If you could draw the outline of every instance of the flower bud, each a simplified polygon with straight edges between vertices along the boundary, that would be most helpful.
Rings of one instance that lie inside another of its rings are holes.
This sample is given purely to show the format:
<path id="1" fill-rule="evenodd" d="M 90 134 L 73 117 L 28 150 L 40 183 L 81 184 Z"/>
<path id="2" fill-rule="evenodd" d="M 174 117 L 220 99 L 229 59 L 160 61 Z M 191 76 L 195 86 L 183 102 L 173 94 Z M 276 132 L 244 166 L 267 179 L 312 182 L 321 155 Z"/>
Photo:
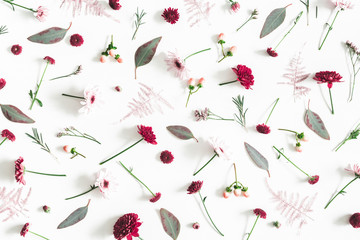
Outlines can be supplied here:
<path id="1" fill-rule="evenodd" d="M 229 51 L 234 54 L 237 50 L 237 47 L 236 46 L 232 46 Z"/>
<path id="2" fill-rule="evenodd" d="M 116 59 L 118 63 L 122 63 L 123 61 L 123 59 L 119 57 L 119 58 Z"/>
<path id="3" fill-rule="evenodd" d="M 222 39 L 224 39 L 224 33 L 220 33 L 218 36 L 218 42 L 219 44 L 223 44 L 226 42 Z"/>
<path id="4" fill-rule="evenodd" d="M 0 89 L 4 88 L 6 84 L 6 80 L 2 78 L 0 78 Z"/>
<path id="5" fill-rule="evenodd" d="M 68 153 L 70 153 L 71 149 L 69 145 L 65 145 L 64 147 L 63 145 L 63 150 Z"/>
<path id="6" fill-rule="evenodd" d="M 300 143 L 298 142 L 297 141 L 295 148 L 296 151 L 298 152 L 302 152 L 302 148 Z"/>
<path id="7" fill-rule="evenodd" d="M 112 49 L 110 50 L 109 51 L 109 55 L 113 57 L 115 57 L 115 51 L 116 50 Z"/>
<path id="8" fill-rule="evenodd" d="M 116 86 L 115 89 L 116 91 L 121 92 L 121 90 L 122 90 L 120 86 Z"/>
<path id="9" fill-rule="evenodd" d="M 225 190 L 223 193 L 223 197 L 226 199 L 230 197 L 231 192 L 229 192 Z"/>
<path id="10" fill-rule="evenodd" d="M 273 224 L 276 228 L 280 228 L 281 227 L 281 223 L 277 222 L 279 221 L 274 221 L 276 222 L 273 222 Z"/>
<path id="11" fill-rule="evenodd" d="M 198 87 L 202 87 L 203 85 L 203 83 L 205 79 L 204 78 L 200 78 L 197 85 Z"/>
<path id="12" fill-rule="evenodd" d="M 47 213 L 49 213 L 51 209 L 51 208 L 45 205 L 43 207 L 43 211 Z"/>
<path id="13" fill-rule="evenodd" d="M 250 196 L 247 191 L 241 191 L 241 195 L 247 198 L 250 197 Z"/>
<path id="14" fill-rule="evenodd" d="M 102 63 L 105 63 L 106 61 L 106 56 L 104 55 L 102 55 L 100 59 L 101 64 Z"/>
<path id="15" fill-rule="evenodd" d="M 195 223 L 194 223 L 192 227 L 194 228 L 192 229 L 199 229 L 200 228 L 200 224 L 197 222 Z"/>
<path id="16" fill-rule="evenodd" d="M 242 193 L 241 189 L 235 189 L 234 191 L 234 195 L 237 197 L 241 196 L 241 191 Z"/>
<path id="17" fill-rule="evenodd" d="M 240 4 L 237 2 L 233 2 L 231 5 L 231 9 L 233 13 L 234 13 L 238 12 L 240 8 Z"/>

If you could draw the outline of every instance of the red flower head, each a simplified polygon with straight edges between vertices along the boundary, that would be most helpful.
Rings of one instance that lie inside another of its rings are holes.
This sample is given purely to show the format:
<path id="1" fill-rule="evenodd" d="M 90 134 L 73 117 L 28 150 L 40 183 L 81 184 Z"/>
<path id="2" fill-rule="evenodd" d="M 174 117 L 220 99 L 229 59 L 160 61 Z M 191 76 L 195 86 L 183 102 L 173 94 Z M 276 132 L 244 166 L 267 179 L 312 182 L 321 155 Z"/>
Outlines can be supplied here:
<path id="1" fill-rule="evenodd" d="M 119 0 L 109 0 L 109 4 L 111 8 L 115 10 L 119 10 L 122 6 L 119 4 Z"/>
<path id="2" fill-rule="evenodd" d="M 275 57 L 279 56 L 278 55 L 278 53 L 274 50 L 271 49 L 273 48 L 267 48 L 267 52 L 270 56 Z"/>
<path id="3" fill-rule="evenodd" d="M 15 177 L 16 181 L 24 185 L 26 184 L 25 180 L 24 179 L 25 168 L 23 164 L 22 164 L 24 160 L 23 159 L 22 157 L 19 157 L 19 159 L 15 161 Z"/>
<path id="4" fill-rule="evenodd" d="M 317 175 L 315 175 L 311 177 L 308 181 L 308 183 L 312 185 L 316 184 L 319 180 L 319 176 Z"/>
<path id="5" fill-rule="evenodd" d="M 314 80 L 318 81 L 318 84 L 325 83 L 327 83 L 328 87 L 328 88 L 332 88 L 333 83 L 336 82 L 341 82 L 340 79 L 342 79 L 342 76 L 334 71 L 320 71 L 315 74 Z"/>
<path id="6" fill-rule="evenodd" d="M 5 87 L 6 83 L 5 79 L 1 78 L 0 79 L 0 90 Z"/>
<path id="7" fill-rule="evenodd" d="M 70 43 L 71 45 L 76 47 L 81 46 L 84 42 L 84 41 L 82 36 L 78 34 L 73 34 L 70 38 Z"/>
<path id="8" fill-rule="evenodd" d="M 254 85 L 254 77 L 252 74 L 252 70 L 244 65 L 237 65 L 237 67 L 232 69 L 237 76 L 237 81 L 239 81 L 241 85 L 245 87 L 245 89 L 251 89 L 251 86 Z"/>
<path id="9" fill-rule="evenodd" d="M 28 223 L 26 223 L 21 230 L 20 235 L 24 237 L 25 237 L 25 236 L 29 230 L 29 228 L 30 224 Z"/>
<path id="10" fill-rule="evenodd" d="M 349 222 L 354 228 L 360 228 L 360 213 L 355 213 L 350 217 Z"/>
<path id="11" fill-rule="evenodd" d="M 161 197 L 161 193 L 156 193 L 154 197 L 149 200 L 150 202 L 154 203 L 158 201 Z"/>
<path id="12" fill-rule="evenodd" d="M 138 215 L 134 213 L 128 213 L 119 218 L 115 224 L 113 230 L 114 237 L 118 240 L 120 240 L 126 237 L 127 240 L 132 240 L 132 237 L 139 237 L 138 231 L 138 227 L 142 224 L 139 220 Z"/>
<path id="13" fill-rule="evenodd" d="M 19 55 L 22 51 L 22 47 L 19 45 L 13 45 L 11 48 L 11 52 L 15 55 Z"/>
<path id="14" fill-rule="evenodd" d="M 138 124 L 138 133 L 143 137 L 145 141 L 154 145 L 156 145 L 157 144 L 156 139 L 156 137 L 152 130 L 152 127 L 148 127 L 141 125 L 139 126 Z"/>
<path id="15" fill-rule="evenodd" d="M 174 24 L 179 20 L 180 14 L 178 13 L 178 9 L 173 8 L 169 7 L 168 9 L 164 9 L 164 11 L 162 15 L 161 15 L 164 19 L 165 21 L 169 23 Z"/>
<path id="16" fill-rule="evenodd" d="M 160 158 L 161 160 L 164 164 L 168 164 L 172 162 L 173 162 L 174 157 L 172 153 L 170 151 L 164 150 L 166 151 L 161 152 Z"/>
<path id="17" fill-rule="evenodd" d="M 192 225 L 193 229 L 199 229 L 200 228 L 200 224 L 197 222 Z"/>
<path id="18" fill-rule="evenodd" d="M 256 126 L 256 130 L 260 133 L 265 134 L 269 134 L 271 132 L 270 127 L 264 124 L 259 124 Z"/>
<path id="19" fill-rule="evenodd" d="M 253 212 L 256 216 L 260 216 L 260 218 L 266 219 L 267 214 L 266 213 L 265 211 L 259 208 L 257 208 L 253 210 Z"/>
<path id="20" fill-rule="evenodd" d="M 240 4 L 238 2 L 234 2 L 231 4 L 231 8 L 232 12 L 236 13 L 237 12 L 240 10 Z"/>
<path id="21" fill-rule="evenodd" d="M 48 56 L 47 56 L 43 58 L 45 59 L 44 60 L 48 61 L 49 63 L 53 65 L 54 63 L 55 65 L 55 60 L 52 58 Z"/>
<path id="22" fill-rule="evenodd" d="M 7 129 L 5 129 L 1 132 L 1 136 L 8 139 L 9 140 L 13 142 L 16 140 L 15 135 Z"/>
<path id="23" fill-rule="evenodd" d="M 187 190 L 188 192 L 188 194 L 192 194 L 196 193 L 201 190 L 203 183 L 203 181 L 193 181 L 190 186 L 189 186 Z"/>

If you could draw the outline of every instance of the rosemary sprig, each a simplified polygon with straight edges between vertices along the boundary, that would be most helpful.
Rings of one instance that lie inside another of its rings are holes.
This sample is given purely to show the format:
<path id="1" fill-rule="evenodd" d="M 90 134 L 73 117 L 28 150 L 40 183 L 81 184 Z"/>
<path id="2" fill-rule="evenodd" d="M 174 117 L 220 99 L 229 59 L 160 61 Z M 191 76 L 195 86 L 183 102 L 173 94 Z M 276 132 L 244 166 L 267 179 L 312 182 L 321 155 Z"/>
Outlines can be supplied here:
<path id="1" fill-rule="evenodd" d="M 239 113 L 239 115 L 235 114 L 235 119 L 239 124 L 245 128 L 246 128 L 246 120 L 245 116 L 247 112 L 248 109 L 247 108 L 244 112 L 244 96 L 238 95 L 237 98 L 232 98 L 234 103 L 238 109 Z"/>
<path id="2" fill-rule="evenodd" d="M 134 40 L 137 32 L 140 26 L 144 24 L 146 23 L 144 22 L 142 22 L 142 18 L 146 15 L 146 11 L 145 13 L 143 9 L 139 15 L 139 12 L 137 7 L 137 12 L 135 14 L 136 17 L 135 24 L 136 29 L 133 35 L 132 40 Z"/>
<path id="3" fill-rule="evenodd" d="M 24 133 L 33 140 L 33 143 L 40 145 L 42 150 L 43 150 L 51 154 L 52 154 L 48 146 L 43 140 L 41 132 L 39 135 L 37 128 L 32 128 L 33 134 L 33 136 L 27 133 Z"/>
<path id="4" fill-rule="evenodd" d="M 9 33 L 7 32 L 8 30 L 6 25 L 2 25 L 1 27 L 0 25 L 0 35 L 3 34 Z"/>
<path id="5" fill-rule="evenodd" d="M 57 134 L 57 137 L 68 136 L 79 137 L 87 139 L 95 142 L 99 144 L 101 144 L 100 142 L 93 137 L 86 133 L 82 133 L 75 128 L 73 127 L 64 128 L 65 132 L 61 132 Z"/>

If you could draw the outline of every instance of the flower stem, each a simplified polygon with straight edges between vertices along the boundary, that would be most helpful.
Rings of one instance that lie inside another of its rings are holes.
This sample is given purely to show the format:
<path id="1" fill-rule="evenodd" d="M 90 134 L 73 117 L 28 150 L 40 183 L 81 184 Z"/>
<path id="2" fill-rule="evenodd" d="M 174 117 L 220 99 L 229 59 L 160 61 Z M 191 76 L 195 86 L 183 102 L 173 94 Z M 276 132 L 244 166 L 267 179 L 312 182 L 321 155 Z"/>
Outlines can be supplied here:
<path id="1" fill-rule="evenodd" d="M 196 175 L 204 168 L 217 156 L 219 155 L 216 153 L 215 153 L 207 163 L 201 167 L 198 171 L 193 174 L 194 177 Z"/>
<path id="2" fill-rule="evenodd" d="M 297 135 L 300 133 L 297 132 L 292 130 L 284 129 L 277 129 L 279 130 L 291 132 Z"/>
<path id="3" fill-rule="evenodd" d="M 344 190 L 353 182 L 360 177 L 356 177 L 352 180 L 339 191 L 327 204 L 324 208 L 325 209 L 329 206 L 332 201 L 340 194 L 344 193 Z"/>
<path id="4" fill-rule="evenodd" d="M 293 25 L 290 29 L 284 36 L 276 46 L 273 50 L 275 51 L 276 49 L 280 44 L 292 30 L 296 25 L 298 21 L 301 17 L 303 13 L 303 11 L 301 11 L 296 18 Z"/>
<path id="5" fill-rule="evenodd" d="M 218 63 L 219 63 L 224 60 L 227 56 L 228 55 L 224 55 L 223 58 L 218 61 Z"/>
<path id="6" fill-rule="evenodd" d="M 220 43 L 223 56 L 225 57 L 226 55 L 224 51 L 223 44 L 224 43 Z"/>
<path id="7" fill-rule="evenodd" d="M 62 78 L 69 77 L 74 74 L 73 73 L 66 75 L 57 77 L 55 78 L 49 79 L 49 81 L 50 81 Z"/>
<path id="8" fill-rule="evenodd" d="M 185 107 L 187 107 L 190 97 L 192 94 L 192 90 L 189 90 L 189 94 L 187 98 L 186 105 Z"/>
<path id="9" fill-rule="evenodd" d="M 36 92 L 34 94 L 30 108 L 31 111 L 32 109 L 32 108 L 37 98 L 37 95 L 38 93 L 43 80 L 43 78 L 47 69 L 48 65 L 49 65 L 49 61 L 47 61 L 47 63 L 43 73 L 40 81 L 38 85 L 37 86 Z"/>
<path id="10" fill-rule="evenodd" d="M 8 139 L 6 138 L 4 139 L 3 140 L 0 144 L 0 146 Z"/>
<path id="11" fill-rule="evenodd" d="M 132 171 L 131 171 L 127 168 L 125 167 L 121 161 L 119 161 L 119 162 L 128 173 L 132 176 L 146 188 L 154 197 L 156 196 L 143 182 L 132 173 Z"/>
<path id="12" fill-rule="evenodd" d="M 351 139 L 349 138 L 347 138 L 344 140 L 343 141 L 335 150 L 336 153 L 340 148 L 341 147 L 349 140 Z"/>
<path id="13" fill-rule="evenodd" d="M 328 36 L 329 32 L 333 29 L 333 25 L 337 17 L 339 12 L 341 11 L 339 10 L 338 10 L 330 26 L 329 27 L 329 28 L 326 35 L 325 36 L 325 37 L 318 50 L 322 50 L 321 49 L 324 43 Z"/>
<path id="14" fill-rule="evenodd" d="M 237 176 L 237 172 L 235 163 L 233 163 L 235 175 L 235 179 L 236 187 L 238 182 Z"/>
<path id="15" fill-rule="evenodd" d="M 239 28 L 238 27 L 236 31 L 238 31 L 247 23 L 252 19 L 253 15 L 251 15 L 248 20 L 246 20 Z"/>
<path id="16" fill-rule="evenodd" d="M 141 240 L 143 240 L 140 236 L 136 237 L 139 238 Z"/>
<path id="17" fill-rule="evenodd" d="M 55 176 L 64 177 L 67 175 L 63 174 L 54 174 L 42 173 L 28 170 L 24 170 L 27 172 L 36 174 L 50 176 Z"/>
<path id="18" fill-rule="evenodd" d="M 311 178 L 311 176 L 305 172 L 300 168 L 296 165 L 287 157 L 279 150 L 274 146 L 272 147 L 280 154 L 284 157 L 294 166 L 303 173 L 310 178 Z"/>
<path id="19" fill-rule="evenodd" d="M 329 92 L 331 104 L 331 113 L 334 114 L 333 100 L 332 99 L 331 88 L 329 88 Z"/>
<path id="20" fill-rule="evenodd" d="M 31 233 L 40 237 L 44 239 L 49 240 L 49 239 L 39 234 L 35 233 L 31 231 L 28 231 Z"/>
<path id="21" fill-rule="evenodd" d="M 259 215 L 258 215 L 254 224 L 248 236 L 247 240 L 249 239 L 252 233 L 259 218 Z"/>
<path id="22" fill-rule="evenodd" d="M 105 160 L 98 164 L 101 165 L 109 161 L 118 156 L 124 152 L 131 148 L 143 140 L 145 139 L 143 138 L 142 138 L 127 148 L 115 155 L 106 160 Z"/>
<path id="23" fill-rule="evenodd" d="M 204 49 L 196 52 L 192 54 L 191 54 L 184 59 L 184 63 L 186 60 L 187 59 L 190 57 L 202 52 L 207 51 L 212 49 L 210 48 L 206 48 L 208 49 Z"/>
<path id="24" fill-rule="evenodd" d="M 209 117 L 206 119 L 217 120 L 223 120 L 230 121 L 234 121 L 234 119 L 230 119 L 218 118 L 213 118 Z"/>
<path id="25" fill-rule="evenodd" d="M 272 114 L 273 111 L 277 104 L 279 100 L 279 99 L 278 97 L 268 117 L 265 123 L 265 125 L 266 125 L 269 119 Z"/>
<path id="26" fill-rule="evenodd" d="M 90 187 L 92 188 L 87 191 L 80 194 L 76 195 L 72 197 L 67 198 L 64 200 L 68 200 L 73 199 L 86 194 L 99 187 L 97 186 L 92 186 Z"/>
<path id="27" fill-rule="evenodd" d="M 203 199 L 201 194 L 199 190 L 199 195 L 202 203 L 207 214 L 207 215 L 209 218 L 212 224 L 217 231 L 221 236 L 223 236 L 225 235 L 221 233 L 219 229 L 218 229 L 210 216 L 210 215 L 206 207 L 205 203 L 205 199 L 204 198 Z"/>
<path id="28" fill-rule="evenodd" d="M 33 13 L 37 12 L 37 11 L 31 8 L 28 8 L 24 6 L 11 2 L 13 1 L 6 0 L 2 0 L 8 3 L 13 6 L 17 6 L 30 11 L 35 12 Z"/>
<path id="29" fill-rule="evenodd" d="M 71 98 L 85 99 L 84 97 L 77 96 L 66 94 L 63 93 L 62 96 L 73 97 Z"/>
<path id="30" fill-rule="evenodd" d="M 231 81 L 218 84 L 220 85 L 220 86 L 228 84 L 237 82 L 237 80 L 233 80 L 235 81 Z"/>

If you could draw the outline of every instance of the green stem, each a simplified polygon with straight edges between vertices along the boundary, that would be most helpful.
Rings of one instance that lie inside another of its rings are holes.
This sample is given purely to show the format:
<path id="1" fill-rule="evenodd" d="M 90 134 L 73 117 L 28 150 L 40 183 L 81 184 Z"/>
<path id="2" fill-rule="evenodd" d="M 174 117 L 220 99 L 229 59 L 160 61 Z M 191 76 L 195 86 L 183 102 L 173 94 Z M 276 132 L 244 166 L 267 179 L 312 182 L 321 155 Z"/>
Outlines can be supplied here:
<path id="1" fill-rule="evenodd" d="M 187 107 L 190 97 L 192 94 L 192 90 L 189 90 L 189 95 L 188 95 L 186 103 L 186 107 Z"/>
<path id="2" fill-rule="evenodd" d="M 132 37 L 132 40 L 136 39 L 135 38 L 135 36 L 138 30 L 140 25 L 139 24 L 136 28 L 136 29 Z"/>
<path id="3" fill-rule="evenodd" d="M 252 19 L 253 15 L 251 15 L 247 21 L 245 21 L 239 28 L 238 27 L 236 31 L 238 31 L 247 23 Z"/>
<path id="4" fill-rule="evenodd" d="M 83 100 L 86 98 L 78 96 L 77 96 L 66 94 L 63 93 L 62 96 L 65 96 L 74 98 L 83 99 Z"/>
<path id="5" fill-rule="evenodd" d="M 141 240 L 143 240 L 140 236 L 136 237 L 139 238 Z"/>
<path id="6" fill-rule="evenodd" d="M 91 140 L 99 144 L 102 144 L 94 138 L 90 136 L 90 137 L 82 135 L 69 134 L 65 134 L 65 135 L 62 136 L 67 136 L 80 137 L 90 140 Z"/>
<path id="7" fill-rule="evenodd" d="M 199 190 L 199 195 L 202 203 L 207 214 L 207 215 L 209 218 L 212 224 L 217 231 L 221 236 L 223 236 L 225 235 L 221 233 L 219 229 L 218 229 L 210 216 L 210 215 L 206 207 L 205 203 L 205 199 L 203 199 L 201 194 Z"/>
<path id="8" fill-rule="evenodd" d="M 225 57 L 226 56 L 224 51 L 223 44 L 224 43 L 220 43 L 222 51 L 223 56 Z"/>
<path id="9" fill-rule="evenodd" d="M 280 44 L 292 30 L 296 25 L 298 21 L 301 17 L 303 13 L 303 11 L 301 11 L 294 22 L 293 26 L 290 28 L 290 29 L 284 36 L 276 46 L 273 50 L 275 51 L 276 49 Z"/>
<path id="10" fill-rule="evenodd" d="M 86 194 L 99 187 L 97 186 L 92 186 L 90 187 L 92 188 L 87 191 L 80 194 L 76 195 L 72 197 L 67 198 L 64 200 L 68 200 L 73 199 Z"/>
<path id="11" fill-rule="evenodd" d="M 291 132 L 297 135 L 300 133 L 297 132 L 292 130 L 284 129 L 277 129 L 279 130 Z"/>
<path id="12" fill-rule="evenodd" d="M 219 63 L 224 60 L 227 56 L 228 55 L 224 55 L 224 57 L 217 62 Z"/>
<path id="13" fill-rule="evenodd" d="M 71 73 L 71 74 L 66 75 L 54 78 L 48 80 L 50 81 L 62 78 L 69 77 L 75 73 Z"/>
<path id="14" fill-rule="evenodd" d="M 259 218 L 259 215 L 258 215 L 254 224 L 248 236 L 247 240 L 249 239 L 252 233 Z"/>
<path id="15" fill-rule="evenodd" d="M 325 209 L 329 206 L 332 201 L 340 194 L 343 193 L 344 190 L 353 182 L 360 177 L 356 177 L 352 180 L 339 191 L 327 204 L 324 208 Z"/>
<path id="16" fill-rule="evenodd" d="M 349 100 L 349 102 L 352 101 L 354 90 L 355 84 L 355 80 L 357 72 L 355 69 L 355 65 L 357 60 L 357 58 L 354 63 L 353 61 L 353 57 L 351 57 L 351 61 L 353 70 L 353 80 L 351 92 Z"/>
<path id="17" fill-rule="evenodd" d="M 223 120 L 230 121 L 234 121 L 234 119 L 230 119 L 218 118 L 213 118 L 209 117 L 206 119 L 217 120 Z"/>
<path id="18" fill-rule="evenodd" d="M 27 172 L 33 173 L 36 174 L 50 176 L 55 176 L 64 177 L 67 175 L 63 174 L 50 174 L 37 172 L 28 170 L 24 170 Z"/>
<path id="19" fill-rule="evenodd" d="M 132 176 L 146 188 L 154 197 L 156 196 L 143 182 L 132 173 L 132 171 L 131 171 L 127 168 L 125 167 L 121 161 L 119 161 L 119 162 L 128 173 Z"/>
<path id="20" fill-rule="evenodd" d="M 37 99 L 37 95 L 38 93 L 43 80 L 43 78 L 49 64 L 49 61 L 47 61 L 47 63 L 43 73 L 40 81 L 38 85 L 37 84 L 37 89 L 35 93 L 34 94 L 30 108 L 31 111 L 32 109 L 32 108 L 36 99 Z"/>
<path id="21" fill-rule="evenodd" d="M 311 178 L 311 176 L 305 172 L 296 165 L 287 157 L 279 150 L 274 146 L 273 147 L 274 149 L 278 151 L 278 153 L 282 155 L 284 157 L 294 166 L 303 173 L 310 178 Z"/>
<path id="22" fill-rule="evenodd" d="M 351 139 L 347 138 L 335 149 L 335 152 L 337 152 L 340 148 L 341 147 L 349 140 Z"/>
<path id="23" fill-rule="evenodd" d="M 0 146 L 8 139 L 6 138 L 4 139 L 3 140 L 0 144 Z"/>
<path id="24" fill-rule="evenodd" d="M 323 41 L 318 50 L 322 50 L 321 49 L 324 43 L 328 36 L 329 32 L 333 29 L 333 25 L 337 17 L 339 12 L 341 11 L 339 10 L 338 10 L 330 26 L 329 27 L 329 28 L 326 35 L 325 36 L 324 40 Z"/>
<path id="25" fill-rule="evenodd" d="M 235 81 L 231 81 L 218 84 L 220 85 L 220 86 L 228 84 L 237 82 L 237 80 L 233 80 Z"/>
<path id="26" fill-rule="evenodd" d="M 206 48 L 208 49 L 204 49 L 199 51 L 192 54 L 191 54 L 184 59 L 184 62 L 187 61 L 185 60 L 192 56 L 205 51 L 211 50 L 211 48 Z"/>
<path id="27" fill-rule="evenodd" d="M 143 138 L 142 138 L 127 148 L 115 155 L 106 160 L 105 160 L 102 162 L 98 164 L 101 165 L 109 161 L 118 156 L 124 152 L 131 148 L 143 140 L 145 139 Z"/>
<path id="28" fill-rule="evenodd" d="M 272 114 L 273 111 L 277 104 L 279 100 L 279 99 L 278 97 L 268 117 L 265 123 L 265 125 L 266 125 L 269 119 Z"/>
<path id="29" fill-rule="evenodd" d="M 31 11 L 35 13 L 38 11 L 31 8 L 28 8 L 24 6 L 17 4 L 7 0 L 2 0 L 8 3 L 13 6 L 13 5 L 16 6 L 20 7 L 27 10 Z"/>
<path id="30" fill-rule="evenodd" d="M 235 175 L 235 179 L 236 185 L 237 186 L 238 181 L 237 176 L 237 172 L 235 163 L 233 163 Z"/>
<path id="31" fill-rule="evenodd" d="M 219 155 L 216 153 L 215 153 L 207 163 L 201 167 L 198 171 L 193 174 L 194 177 L 196 175 L 204 168 L 217 156 Z"/>
<path id="32" fill-rule="evenodd" d="M 31 231 L 28 231 L 31 233 L 40 237 L 44 239 L 49 240 L 49 239 L 39 234 L 35 233 Z"/>
<path id="33" fill-rule="evenodd" d="M 329 92 L 331 104 L 331 113 L 334 114 L 333 100 L 332 99 L 331 88 L 329 88 Z"/>

